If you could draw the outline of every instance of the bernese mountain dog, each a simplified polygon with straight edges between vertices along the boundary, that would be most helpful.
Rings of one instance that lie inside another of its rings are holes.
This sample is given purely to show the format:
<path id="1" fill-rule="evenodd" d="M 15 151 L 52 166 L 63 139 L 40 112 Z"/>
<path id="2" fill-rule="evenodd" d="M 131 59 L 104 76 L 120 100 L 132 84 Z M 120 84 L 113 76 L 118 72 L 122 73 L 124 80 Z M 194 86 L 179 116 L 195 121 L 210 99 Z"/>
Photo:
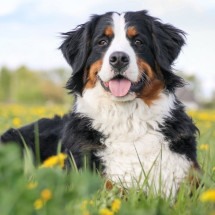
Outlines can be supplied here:
<path id="1" fill-rule="evenodd" d="M 160 191 L 164 197 L 175 196 L 182 181 L 186 178 L 193 167 L 198 168 L 196 153 L 196 136 L 198 130 L 189 116 L 185 113 L 184 106 L 178 99 L 175 93 L 176 89 L 183 86 L 183 79 L 173 73 L 172 66 L 185 42 L 185 33 L 169 24 L 164 24 L 158 19 L 148 15 L 147 11 L 121 13 L 109 12 L 102 15 L 95 15 L 87 22 L 68 32 L 63 34 L 64 40 L 60 48 L 65 58 L 72 69 L 72 74 L 67 84 L 67 89 L 74 95 L 75 101 L 71 112 L 62 117 L 56 116 L 52 119 L 45 118 L 19 129 L 10 129 L 1 136 L 1 143 L 16 142 L 22 146 L 24 141 L 35 153 L 35 124 L 39 130 L 40 154 L 42 160 L 56 153 L 59 142 L 62 151 L 73 157 L 78 168 L 82 168 L 84 156 L 88 156 L 92 168 L 98 168 L 107 179 L 126 188 L 137 187 L 147 192 L 148 187 L 141 186 L 146 182 L 156 192 Z"/>

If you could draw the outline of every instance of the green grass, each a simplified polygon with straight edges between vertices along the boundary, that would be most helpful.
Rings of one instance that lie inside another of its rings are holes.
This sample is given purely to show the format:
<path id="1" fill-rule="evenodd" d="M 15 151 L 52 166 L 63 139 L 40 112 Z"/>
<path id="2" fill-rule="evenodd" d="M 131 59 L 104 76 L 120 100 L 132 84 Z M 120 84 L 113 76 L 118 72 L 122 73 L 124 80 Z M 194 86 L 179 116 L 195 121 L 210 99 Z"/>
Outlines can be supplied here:
<path id="1" fill-rule="evenodd" d="M 163 199 L 150 193 L 147 196 L 142 192 L 132 189 L 128 191 L 123 191 L 116 187 L 114 187 L 110 190 L 106 188 L 104 179 L 99 174 L 91 172 L 86 168 L 79 171 L 74 170 L 70 172 L 63 170 L 59 167 L 49 168 L 41 168 L 37 167 L 33 164 L 32 157 L 29 151 L 25 151 L 23 159 L 18 147 L 14 145 L 0 146 L 0 215 L 27 215 L 32 214 L 57 215 L 62 214 L 67 215 L 80 215 L 98 214 L 111 215 L 115 214 L 128 215 L 134 214 L 141 215 L 151 215 L 160 214 L 158 215 L 179 214 L 210 215 L 215 214 L 215 201 L 211 202 L 202 202 L 199 197 L 203 192 L 209 189 L 215 189 L 215 170 L 213 171 L 215 164 L 215 122 L 208 119 L 198 119 L 198 111 L 193 115 L 201 133 L 198 142 L 198 159 L 203 171 L 201 177 L 201 185 L 197 189 L 190 186 L 189 181 L 185 181 L 182 185 L 175 202 Z M 4 115 L 4 120 L 0 121 L 0 132 L 11 126 L 14 126 L 12 122 L 14 117 L 22 118 L 21 113 L 14 115 L 11 109 L 11 113 Z M 112 204 L 116 199 L 121 201 L 120 209 L 117 214 L 112 212 Z M 50 194 L 44 200 L 43 194 L 44 190 Z M 5 126 L 4 122 L 7 118 L 12 124 Z M 40 202 L 41 198 L 43 204 L 39 205 Z M 102 214 L 102 208 L 106 210 Z M 22 122 L 26 123 L 23 117 Z M 37 116 L 35 115 L 35 121 Z"/>

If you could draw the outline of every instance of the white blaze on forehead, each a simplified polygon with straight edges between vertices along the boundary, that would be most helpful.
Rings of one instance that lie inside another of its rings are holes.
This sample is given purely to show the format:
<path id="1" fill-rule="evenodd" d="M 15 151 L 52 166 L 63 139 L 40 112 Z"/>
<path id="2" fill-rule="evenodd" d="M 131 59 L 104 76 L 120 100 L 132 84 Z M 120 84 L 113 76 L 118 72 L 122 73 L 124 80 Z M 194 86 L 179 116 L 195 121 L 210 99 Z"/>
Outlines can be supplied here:
<path id="1" fill-rule="evenodd" d="M 110 46 L 109 51 L 119 51 L 128 52 L 131 47 L 130 46 L 129 42 L 126 37 L 126 25 L 124 17 L 124 13 L 120 15 L 116 13 L 115 12 L 112 16 L 113 22 L 114 38 L 112 42 L 111 47 Z"/>
<path id="2" fill-rule="evenodd" d="M 112 21 L 112 25 L 114 36 L 114 37 L 111 43 L 104 56 L 103 63 L 102 67 L 99 73 L 100 78 L 104 81 L 109 81 L 113 76 L 114 75 L 110 65 L 109 62 L 110 55 L 114 52 L 119 51 L 124 52 L 129 56 L 130 60 L 130 62 L 128 68 L 125 73 L 125 74 L 129 80 L 130 79 L 132 82 L 136 82 L 138 79 L 138 69 L 136 57 L 135 53 L 132 47 L 131 46 L 126 34 L 127 29 L 125 19 L 125 13 L 120 14 L 114 13 L 113 13 L 112 17 L 113 23 Z"/>

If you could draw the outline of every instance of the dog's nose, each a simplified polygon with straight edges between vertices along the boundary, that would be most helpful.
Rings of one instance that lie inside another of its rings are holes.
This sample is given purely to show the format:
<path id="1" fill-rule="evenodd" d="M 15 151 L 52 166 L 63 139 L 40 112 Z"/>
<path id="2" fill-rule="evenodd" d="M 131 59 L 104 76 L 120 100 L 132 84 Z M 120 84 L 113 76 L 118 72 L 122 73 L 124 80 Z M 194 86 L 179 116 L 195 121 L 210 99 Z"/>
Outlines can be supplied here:
<path id="1" fill-rule="evenodd" d="M 129 64 L 129 57 L 126 53 L 122 52 L 114 52 L 110 55 L 109 62 L 110 64 L 113 68 L 118 70 L 119 71 L 124 68 Z"/>

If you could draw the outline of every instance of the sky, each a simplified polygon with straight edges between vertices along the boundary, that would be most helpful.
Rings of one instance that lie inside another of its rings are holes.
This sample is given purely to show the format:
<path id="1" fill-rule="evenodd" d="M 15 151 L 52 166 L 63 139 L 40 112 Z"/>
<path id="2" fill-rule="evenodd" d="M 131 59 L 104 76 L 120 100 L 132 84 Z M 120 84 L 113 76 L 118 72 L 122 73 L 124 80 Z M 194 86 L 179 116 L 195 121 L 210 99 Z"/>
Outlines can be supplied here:
<path id="1" fill-rule="evenodd" d="M 92 14 L 101 14 L 110 11 L 115 11 L 119 12 L 143 10 L 148 10 L 150 15 L 158 17 L 165 23 L 169 23 L 180 29 L 184 30 L 187 34 L 186 45 L 183 49 L 178 59 L 176 60 L 174 68 L 185 72 L 188 74 L 196 74 L 202 83 L 203 93 L 208 97 L 215 89 L 215 70 L 214 66 L 215 60 L 215 0 L 0 0 L 0 66 L 6 66 L 10 68 L 15 68 L 22 65 L 25 65 L 33 69 L 45 69 L 50 70 L 58 67 L 69 68 L 61 53 L 58 48 L 62 41 L 59 33 L 66 32 L 73 29 L 78 25 L 86 22 Z"/>

